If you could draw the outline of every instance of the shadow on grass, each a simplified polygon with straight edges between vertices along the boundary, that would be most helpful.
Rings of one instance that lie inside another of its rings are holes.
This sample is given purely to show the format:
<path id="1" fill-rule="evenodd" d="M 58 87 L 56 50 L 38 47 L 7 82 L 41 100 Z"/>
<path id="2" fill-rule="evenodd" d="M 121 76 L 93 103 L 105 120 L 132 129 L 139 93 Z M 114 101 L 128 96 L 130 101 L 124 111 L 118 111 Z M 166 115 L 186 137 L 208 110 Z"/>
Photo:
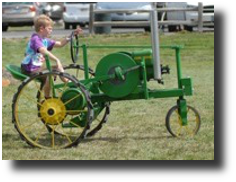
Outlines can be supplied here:
<path id="1" fill-rule="evenodd" d="M 12 145 L 10 146 L 14 148 L 14 144 L 13 146 L 12 143 L 13 141 L 17 141 L 21 139 L 20 138 L 18 134 L 2 134 L 2 141 L 4 141 L 3 146 L 6 145 L 7 146 Z"/>
<path id="2" fill-rule="evenodd" d="M 113 137 L 115 138 L 111 137 L 102 137 L 98 138 L 88 138 L 84 139 L 81 143 L 87 143 L 97 141 L 104 141 L 113 143 L 117 143 L 122 140 L 125 139 L 127 139 L 127 137 Z M 152 137 L 146 136 L 148 137 L 129 137 L 129 139 L 136 140 L 158 140 L 162 139 L 173 138 L 172 136 L 164 136 Z"/>
<path id="3" fill-rule="evenodd" d="M 145 136 L 135 137 L 129 136 L 115 137 L 103 137 L 87 138 L 81 141 L 81 143 L 88 144 L 94 142 L 100 142 L 117 143 L 121 142 L 122 140 L 126 140 L 143 141 L 147 141 L 145 140 L 151 141 L 167 139 L 172 139 L 174 138 L 170 136 L 166 136 L 162 135 L 164 136 Z M 2 133 L 2 146 L 3 148 L 12 149 L 17 149 L 21 148 L 28 149 L 36 149 L 36 148 L 29 145 L 24 141 L 22 141 L 19 135 L 15 134 L 10 134 Z M 77 147 L 79 147 L 78 145 Z"/>
<path id="4" fill-rule="evenodd" d="M 20 136 L 17 132 L 17 134 L 2 134 L 2 141 L 4 141 L 3 145 L 2 143 L 2 148 L 4 148 L 6 150 L 18 150 L 20 146 L 22 150 L 23 149 L 35 149 L 32 146 L 28 145 L 25 141 L 21 140 Z M 2 155 L 2 159 L 5 160 L 9 160 L 9 156 L 6 158 L 3 153 Z M 5 158 L 7 159 L 4 159 Z"/>

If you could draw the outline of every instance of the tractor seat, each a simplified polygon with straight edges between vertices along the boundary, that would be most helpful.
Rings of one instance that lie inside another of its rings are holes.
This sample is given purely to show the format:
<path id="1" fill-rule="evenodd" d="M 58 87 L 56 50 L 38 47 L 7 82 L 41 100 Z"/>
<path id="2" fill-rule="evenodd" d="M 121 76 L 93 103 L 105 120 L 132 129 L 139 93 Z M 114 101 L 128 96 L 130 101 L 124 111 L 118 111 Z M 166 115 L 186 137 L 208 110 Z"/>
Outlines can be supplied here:
<path id="1" fill-rule="evenodd" d="M 19 66 L 13 65 L 7 65 L 6 68 L 11 74 L 15 79 L 23 81 L 24 80 L 30 76 L 28 76 L 26 75 L 21 73 L 21 68 Z"/>

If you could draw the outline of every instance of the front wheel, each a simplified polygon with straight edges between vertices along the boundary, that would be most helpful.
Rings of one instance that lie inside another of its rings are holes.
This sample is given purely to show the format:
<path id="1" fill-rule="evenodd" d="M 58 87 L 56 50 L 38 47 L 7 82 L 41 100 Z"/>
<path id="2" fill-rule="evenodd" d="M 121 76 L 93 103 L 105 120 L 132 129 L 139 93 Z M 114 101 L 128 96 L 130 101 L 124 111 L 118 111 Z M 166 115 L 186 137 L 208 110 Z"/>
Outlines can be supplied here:
<path id="1" fill-rule="evenodd" d="M 175 137 L 188 136 L 193 136 L 197 134 L 200 128 L 201 120 L 200 115 L 196 109 L 190 106 L 187 106 L 187 125 L 183 125 L 182 122 L 181 117 L 178 110 L 178 106 L 173 106 L 168 112 L 166 118 L 166 125 L 167 129 L 171 135 Z"/>

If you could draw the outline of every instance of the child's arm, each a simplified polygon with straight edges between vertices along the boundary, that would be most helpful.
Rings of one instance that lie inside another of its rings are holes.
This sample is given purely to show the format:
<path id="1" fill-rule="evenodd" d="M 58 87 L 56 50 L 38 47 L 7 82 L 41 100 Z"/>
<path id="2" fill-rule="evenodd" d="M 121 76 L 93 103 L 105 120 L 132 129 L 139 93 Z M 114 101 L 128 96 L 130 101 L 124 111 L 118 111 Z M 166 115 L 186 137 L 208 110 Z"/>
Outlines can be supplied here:
<path id="1" fill-rule="evenodd" d="M 56 41 L 55 45 L 53 46 L 56 47 L 64 47 L 70 40 L 70 36 L 69 36 L 65 38 L 61 41 Z M 82 34 L 83 31 L 79 26 L 74 32 L 75 35 Z"/>
<path id="2" fill-rule="evenodd" d="M 58 48 L 63 47 L 70 41 L 70 37 L 67 37 L 65 38 L 61 41 L 56 41 L 54 47 Z"/>
<path id="3" fill-rule="evenodd" d="M 46 55 L 48 55 L 50 59 L 51 60 L 55 61 L 57 66 L 60 70 L 60 68 L 64 68 L 63 67 L 59 59 L 55 56 L 49 51 L 44 47 L 40 47 L 38 50 L 39 52 L 45 56 Z"/>

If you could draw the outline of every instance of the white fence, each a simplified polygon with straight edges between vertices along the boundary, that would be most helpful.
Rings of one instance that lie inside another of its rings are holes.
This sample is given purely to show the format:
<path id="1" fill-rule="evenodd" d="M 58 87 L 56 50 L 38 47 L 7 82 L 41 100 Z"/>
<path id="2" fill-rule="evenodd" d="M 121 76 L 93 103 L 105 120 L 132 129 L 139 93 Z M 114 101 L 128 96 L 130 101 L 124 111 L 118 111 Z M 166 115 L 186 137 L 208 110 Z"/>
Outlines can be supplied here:
<path id="1" fill-rule="evenodd" d="M 150 21 L 100 21 L 96 21 L 94 20 L 95 14 L 101 14 L 122 13 L 131 13 L 138 12 L 140 13 L 145 12 L 149 12 L 150 14 L 150 10 L 131 10 L 127 9 L 115 10 L 98 10 L 94 9 L 94 7 L 91 3 L 90 8 L 90 17 L 89 30 L 90 34 L 94 33 L 94 27 L 98 27 L 107 26 L 117 27 L 124 26 L 129 27 L 146 26 L 146 27 L 150 26 Z M 157 12 L 163 13 L 163 12 L 167 13 L 168 12 L 185 12 L 189 11 L 194 12 L 198 12 L 198 19 L 197 21 L 193 21 L 187 20 L 186 21 L 182 20 L 172 20 L 174 21 L 166 20 L 158 21 L 159 26 L 168 25 L 181 25 L 192 26 L 196 26 L 198 27 L 198 31 L 201 32 L 203 31 L 203 3 L 198 3 L 198 7 L 194 8 L 157 8 Z"/>

